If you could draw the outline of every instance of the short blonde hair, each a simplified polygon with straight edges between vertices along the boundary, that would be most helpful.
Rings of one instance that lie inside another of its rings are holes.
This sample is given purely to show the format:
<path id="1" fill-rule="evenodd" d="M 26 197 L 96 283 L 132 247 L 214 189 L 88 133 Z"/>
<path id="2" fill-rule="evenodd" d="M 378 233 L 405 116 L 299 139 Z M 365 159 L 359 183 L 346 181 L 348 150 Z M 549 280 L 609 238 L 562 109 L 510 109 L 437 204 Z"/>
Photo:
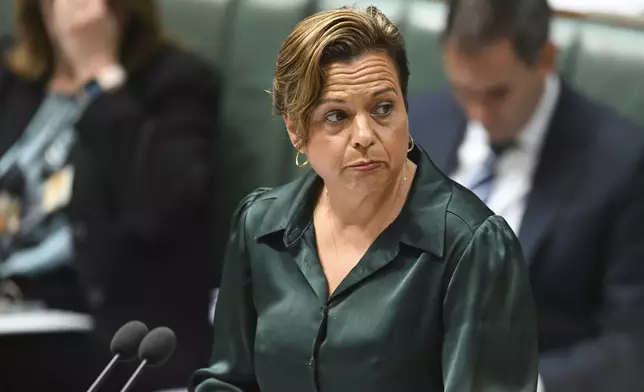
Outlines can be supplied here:
<path id="1" fill-rule="evenodd" d="M 376 7 L 370 6 L 365 11 L 351 7 L 319 12 L 308 17 L 299 23 L 284 41 L 277 57 L 272 93 L 274 113 L 280 115 L 288 115 L 292 122 L 297 138 L 297 149 L 307 144 L 309 137 L 309 127 L 311 113 L 322 97 L 325 82 L 324 68 L 331 63 L 352 60 L 371 50 L 381 50 L 386 52 L 395 63 L 405 103 L 409 76 L 407 57 L 403 39 L 397 27 Z"/>
<path id="2" fill-rule="evenodd" d="M 44 23 L 39 1 L 29 0 L 0 0 L 1 1 L 14 1 L 15 11 L 16 39 L 5 60 L 14 73 L 28 80 L 38 80 L 53 68 L 53 48 Z M 146 62 L 160 46 L 163 41 L 157 7 L 154 0 L 113 0 L 109 3 L 121 6 L 129 13 L 129 23 L 124 32 L 121 47 L 121 60 L 128 71 L 133 71 Z"/>

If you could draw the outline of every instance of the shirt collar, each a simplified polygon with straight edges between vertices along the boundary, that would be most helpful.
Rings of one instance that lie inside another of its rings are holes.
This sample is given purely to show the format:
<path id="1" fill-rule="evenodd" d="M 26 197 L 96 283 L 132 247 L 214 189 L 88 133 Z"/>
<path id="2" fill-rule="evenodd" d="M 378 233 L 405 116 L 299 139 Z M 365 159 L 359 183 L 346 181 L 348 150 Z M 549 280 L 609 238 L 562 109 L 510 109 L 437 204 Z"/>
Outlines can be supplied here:
<path id="1" fill-rule="evenodd" d="M 531 117 L 520 132 L 517 139 L 518 147 L 533 152 L 540 150 L 542 144 L 548 129 L 559 98 L 561 87 L 559 77 L 555 74 L 549 74 L 546 78 L 545 87 L 541 97 Z"/>
<path id="2" fill-rule="evenodd" d="M 449 180 L 438 170 L 422 148 L 417 145 L 408 156 L 418 166 L 405 204 L 395 224 L 398 229 L 399 241 L 405 244 L 442 257 L 444 252 L 445 222 L 448 204 L 451 197 L 451 186 Z M 322 186 L 322 180 L 313 170 L 309 169 L 301 177 L 285 186 L 277 188 L 263 195 L 259 199 L 273 199 L 254 239 L 259 240 L 281 233 L 284 245 L 289 247 L 298 242 L 312 223 L 313 211 L 316 199 Z"/>

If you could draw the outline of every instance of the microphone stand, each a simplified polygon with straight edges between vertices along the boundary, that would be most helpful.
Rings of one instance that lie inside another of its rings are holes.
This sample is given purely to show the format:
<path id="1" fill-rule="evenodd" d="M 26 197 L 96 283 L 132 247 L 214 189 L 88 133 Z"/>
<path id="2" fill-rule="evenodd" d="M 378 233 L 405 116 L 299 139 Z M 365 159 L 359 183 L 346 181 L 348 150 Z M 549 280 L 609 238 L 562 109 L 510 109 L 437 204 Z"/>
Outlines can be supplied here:
<path id="1" fill-rule="evenodd" d="M 87 392 L 92 392 L 96 391 L 106 377 L 111 371 L 112 369 L 117 363 L 120 357 L 120 356 L 119 352 L 113 356 L 112 360 L 111 360 L 91 386 L 89 388 Z"/>
<path id="2" fill-rule="evenodd" d="M 134 372 L 130 378 L 121 390 L 121 392 L 127 392 L 133 385 L 136 379 L 139 375 L 148 361 L 147 359 L 144 359 Z"/>

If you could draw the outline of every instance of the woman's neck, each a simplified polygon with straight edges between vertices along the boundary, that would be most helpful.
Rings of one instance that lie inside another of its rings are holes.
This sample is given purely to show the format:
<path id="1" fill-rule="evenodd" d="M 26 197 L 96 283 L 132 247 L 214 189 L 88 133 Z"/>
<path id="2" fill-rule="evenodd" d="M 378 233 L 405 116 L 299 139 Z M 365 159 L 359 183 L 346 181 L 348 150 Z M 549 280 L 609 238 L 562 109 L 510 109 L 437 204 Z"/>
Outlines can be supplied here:
<path id="1" fill-rule="evenodd" d="M 76 78 L 73 70 L 71 66 L 61 58 L 57 56 L 59 58 L 55 61 L 55 65 L 49 81 L 49 90 L 53 92 L 65 94 L 75 94 L 79 92 L 82 87 Z"/>
<path id="2" fill-rule="evenodd" d="M 383 221 L 393 220 L 393 217 L 397 216 L 405 202 L 415 170 L 415 164 L 407 160 L 401 171 L 394 181 L 380 191 L 366 194 L 358 194 L 354 191 L 343 189 L 336 189 L 332 187 L 325 187 L 323 198 L 329 213 L 337 223 L 337 229 L 341 230 L 351 227 L 356 227 L 368 230 L 372 228 L 376 230 L 381 230 Z"/>

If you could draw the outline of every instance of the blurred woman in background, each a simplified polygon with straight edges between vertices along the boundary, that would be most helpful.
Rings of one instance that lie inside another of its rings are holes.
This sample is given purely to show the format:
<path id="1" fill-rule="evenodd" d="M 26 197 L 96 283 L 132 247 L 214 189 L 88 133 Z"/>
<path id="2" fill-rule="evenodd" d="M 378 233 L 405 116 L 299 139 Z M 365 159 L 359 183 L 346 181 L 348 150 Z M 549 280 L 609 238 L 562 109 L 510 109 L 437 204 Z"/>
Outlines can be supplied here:
<path id="1" fill-rule="evenodd" d="M 64 343 L 69 367 L 79 369 L 72 377 L 63 373 L 61 358 L 41 358 L 42 364 L 33 362 L 34 353 L 30 354 L 32 370 L 42 376 L 35 380 L 21 380 L 20 390 L 31 390 L 23 383 L 39 381 L 50 390 L 87 388 L 109 357 L 109 340 L 116 329 L 125 322 L 137 318 L 152 327 L 167 325 L 176 331 L 180 345 L 171 362 L 161 372 L 150 372 L 136 384 L 142 390 L 185 385 L 190 370 L 207 362 L 208 350 L 203 344 L 208 335 L 208 291 L 215 282 L 210 241 L 213 217 L 208 202 L 212 185 L 211 141 L 217 130 L 218 79 L 212 70 L 195 57 L 177 49 L 163 40 L 154 0 L 15 0 L 16 36 L 0 38 L 0 224 L 0 278 L 16 281 L 26 299 L 42 300 L 51 307 L 90 311 L 96 323 L 89 351 L 74 351 L 74 344 Z M 25 367 L 11 352 L 14 368 Z M 46 375 L 49 370 L 57 376 L 58 384 Z"/>

